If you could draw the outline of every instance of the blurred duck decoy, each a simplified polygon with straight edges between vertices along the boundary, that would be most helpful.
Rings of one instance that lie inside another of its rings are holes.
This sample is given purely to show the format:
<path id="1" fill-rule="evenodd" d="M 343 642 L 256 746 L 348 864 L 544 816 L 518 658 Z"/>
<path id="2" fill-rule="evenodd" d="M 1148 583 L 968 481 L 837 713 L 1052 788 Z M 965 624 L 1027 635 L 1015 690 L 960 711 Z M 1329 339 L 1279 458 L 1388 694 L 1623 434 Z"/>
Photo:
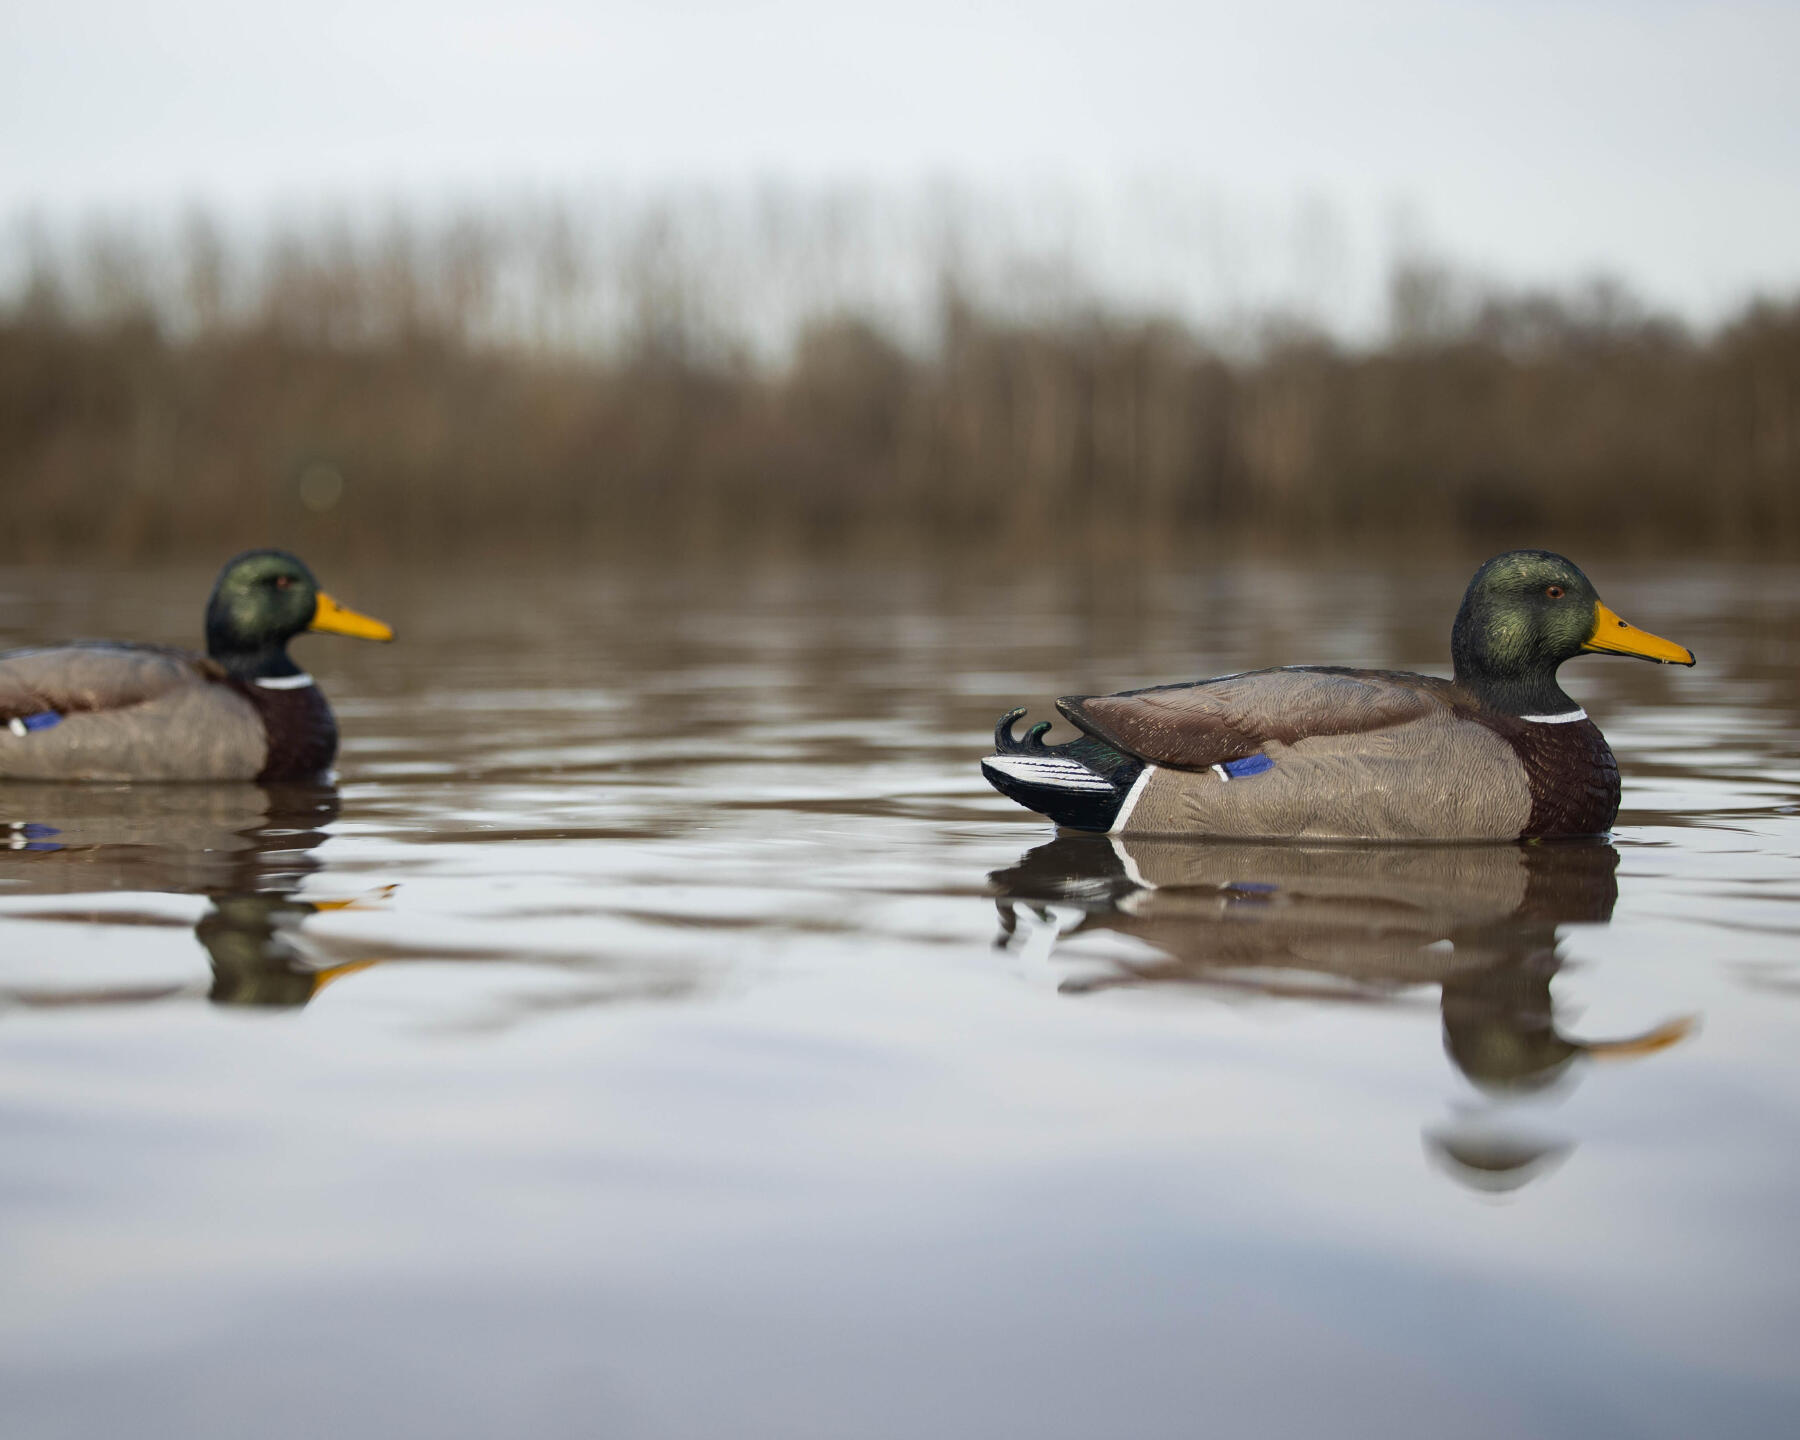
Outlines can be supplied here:
<path id="1" fill-rule="evenodd" d="M 195 933 L 207 951 L 213 978 L 208 998 L 215 1004 L 286 1008 L 305 1005 L 334 980 L 379 965 L 379 957 L 321 964 L 297 938 L 302 921 L 321 912 L 361 908 L 363 901 L 306 902 L 288 894 L 245 894 L 212 896 L 212 909 L 196 924 Z M 376 896 L 382 899 L 396 887 L 386 886 Z"/>
<path id="2" fill-rule="evenodd" d="M 108 781 L 294 781 L 322 776 L 334 761 L 338 739 L 334 716 L 319 687 L 289 658 L 288 641 L 309 629 L 383 641 L 393 639 L 390 626 L 342 607 L 320 589 L 310 570 L 294 556 L 268 549 L 242 553 L 224 567 L 208 600 L 205 656 L 176 648 L 118 642 L 86 642 L 0 653 L 0 779 Z"/>
<path id="3" fill-rule="evenodd" d="M 1053 948 L 1074 934 L 1110 933 L 1134 941 L 1131 959 L 1108 954 L 1106 972 L 1063 981 L 1066 994 L 1166 983 L 1277 995 L 1374 1001 L 1422 985 L 1440 986 L 1446 1051 L 1459 1070 L 1480 1089 L 1499 1092 L 1540 1089 L 1554 1082 L 1577 1058 L 1629 1058 L 1665 1050 L 1691 1032 L 1695 1022 L 1686 1017 L 1633 1036 L 1604 1040 L 1570 1038 L 1556 1024 L 1551 982 L 1560 967 L 1559 927 L 1608 923 L 1616 902 L 1618 853 L 1610 844 L 1438 846 L 1227 842 L 1199 845 L 1172 839 L 1065 834 L 1027 853 L 1016 866 L 990 874 L 1005 944 L 1019 945 L 1022 924 L 1034 937 L 1047 924 Z"/>
<path id="4" fill-rule="evenodd" d="M 393 892 L 390 884 L 359 900 L 306 900 L 300 887 L 322 870 L 321 850 L 340 811 L 337 791 L 328 785 L 95 786 L 14 781 L 3 791 L 7 810 L 30 820 L 0 822 L 0 898 L 71 896 L 77 902 L 63 909 L 34 905 L 5 914 L 31 923 L 174 928 L 189 923 L 152 904 L 136 909 L 92 905 L 102 895 L 197 894 L 211 902 L 193 928 L 211 963 L 210 999 L 222 1005 L 303 1005 L 334 979 L 366 968 L 374 961 L 335 953 L 341 946 L 311 943 L 301 935 L 301 923 L 319 912 L 363 909 Z M 194 984 L 182 979 L 94 981 L 78 967 L 43 974 L 38 983 L 0 985 L 0 1011 L 11 1005 L 48 1009 L 158 1001 L 194 992 Z"/>
<path id="5" fill-rule="evenodd" d="M 1697 1017 L 1678 1017 L 1638 1034 L 1605 1039 L 1572 1037 L 1559 1026 L 1552 981 L 1563 964 L 1558 935 L 1564 926 L 1607 924 L 1616 905 L 1618 853 L 1610 844 L 1524 845 L 1355 845 L 1231 841 L 1197 844 L 1174 838 L 1130 838 L 1064 833 L 991 876 L 1005 947 L 1041 965 L 1061 949 L 1059 991 L 1076 996 L 1125 987 L 1181 986 L 1235 995 L 1357 1003 L 1405 1003 L 1425 986 L 1439 989 L 1444 1050 L 1455 1067 L 1488 1101 L 1424 1132 L 1427 1153 L 1459 1182 L 1489 1193 L 1516 1189 L 1567 1156 L 1572 1144 L 1539 1134 L 1509 1103 L 1565 1083 L 1578 1061 L 1630 1058 L 1666 1050 L 1694 1031 Z"/>
<path id="6" fill-rule="evenodd" d="M 1064 745 L 1045 745 L 1046 721 L 1018 740 L 1011 731 L 1023 709 L 1005 715 L 996 730 L 997 754 L 982 760 L 983 774 L 1000 793 L 1068 828 L 1126 834 L 1403 840 L 1499 840 L 1604 834 L 1616 818 L 1620 795 L 1617 764 L 1599 729 L 1556 682 L 1560 663 L 1584 652 L 1621 654 L 1691 666 L 1695 656 L 1684 647 L 1634 628 L 1601 603 L 1593 585 L 1574 563 L 1547 551 L 1521 549 L 1488 560 L 1472 578 L 1452 630 L 1453 681 L 1411 673 L 1328 667 L 1285 667 L 1104 696 L 1063 698 L 1056 706 L 1084 735 Z"/>

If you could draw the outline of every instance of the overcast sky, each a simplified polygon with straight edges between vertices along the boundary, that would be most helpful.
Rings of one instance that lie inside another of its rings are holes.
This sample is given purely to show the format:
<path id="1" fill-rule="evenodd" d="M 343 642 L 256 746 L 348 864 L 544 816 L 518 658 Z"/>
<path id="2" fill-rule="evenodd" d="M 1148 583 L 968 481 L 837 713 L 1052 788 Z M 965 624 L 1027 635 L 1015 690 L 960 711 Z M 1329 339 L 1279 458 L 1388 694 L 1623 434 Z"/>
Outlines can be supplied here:
<path id="1" fill-rule="evenodd" d="M 230 0 L 0 0 L 0 212 L 172 207 L 197 198 L 238 214 L 329 198 L 410 197 L 617 182 L 872 182 L 901 189 L 943 176 L 998 195 L 1039 187 L 1081 196 L 1129 232 L 1163 194 L 1245 217 L 1246 233 L 1296 213 L 1333 216 L 1343 265 L 1372 274 L 1396 243 L 1428 243 L 1495 274 L 1526 282 L 1611 270 L 1654 298 L 1705 318 L 1755 289 L 1800 289 L 1800 5 L 1771 3 L 1375 0 L 1233 0 L 1229 3 L 775 3 L 468 3 L 464 0 L 364 0 L 266 5 Z"/>

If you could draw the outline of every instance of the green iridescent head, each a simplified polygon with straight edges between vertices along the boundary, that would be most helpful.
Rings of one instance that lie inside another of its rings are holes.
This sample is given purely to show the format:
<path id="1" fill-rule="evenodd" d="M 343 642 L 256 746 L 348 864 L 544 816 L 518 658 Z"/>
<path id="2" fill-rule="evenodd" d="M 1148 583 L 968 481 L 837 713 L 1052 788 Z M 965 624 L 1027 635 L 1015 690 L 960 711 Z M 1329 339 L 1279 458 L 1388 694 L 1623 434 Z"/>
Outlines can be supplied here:
<path id="1" fill-rule="evenodd" d="M 1694 656 L 1686 648 L 1632 627 L 1603 604 L 1587 576 L 1567 558 L 1544 550 L 1518 550 L 1496 556 L 1481 567 L 1470 582 L 1453 628 L 1452 649 L 1457 681 L 1489 705 L 1516 714 L 1557 713 L 1576 708 L 1555 681 L 1560 663 L 1586 651 L 1625 654 L 1664 663 L 1694 664 Z"/>
<path id="2" fill-rule="evenodd" d="M 265 549 L 245 552 L 227 563 L 215 583 L 206 612 L 207 654 L 230 672 L 248 678 L 290 674 L 298 670 L 286 656 L 286 642 L 306 630 L 324 631 L 377 640 L 391 640 L 393 631 L 387 625 L 340 606 L 321 590 L 306 564 L 284 551 Z"/>

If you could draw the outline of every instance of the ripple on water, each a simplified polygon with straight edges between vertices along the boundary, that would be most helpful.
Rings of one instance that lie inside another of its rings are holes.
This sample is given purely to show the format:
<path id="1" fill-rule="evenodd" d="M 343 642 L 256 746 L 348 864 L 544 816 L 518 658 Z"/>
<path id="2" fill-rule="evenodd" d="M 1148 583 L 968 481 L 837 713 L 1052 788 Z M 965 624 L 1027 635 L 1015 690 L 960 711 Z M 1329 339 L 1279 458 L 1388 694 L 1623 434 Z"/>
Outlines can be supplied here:
<path id="1" fill-rule="evenodd" d="M 1800 570 L 1590 566 L 1630 618 L 1702 648 L 1696 672 L 1583 660 L 1564 675 L 1620 752 L 1625 806 L 1612 845 L 1431 847 L 1188 845 L 1056 836 L 985 788 L 974 767 L 999 710 L 1054 697 L 1294 660 L 1443 666 L 1443 637 L 1462 577 L 1240 563 L 1198 576 L 1147 571 L 1066 591 L 1052 577 L 781 569 L 706 579 L 534 574 L 387 601 L 375 574 L 355 586 L 407 639 L 379 653 L 304 641 L 348 735 L 335 788 L 7 786 L 0 826 L 0 1352 L 11 1433 L 809 1435 L 1386 1434 L 1760 1436 L 1784 1432 L 1799 1397 L 1800 1277 L 1787 1259 L 1799 1166 Z M 28 574 L 5 641 L 121 632 L 193 577 Z M 505 619 L 519 607 L 565 618 L 541 631 Z"/>

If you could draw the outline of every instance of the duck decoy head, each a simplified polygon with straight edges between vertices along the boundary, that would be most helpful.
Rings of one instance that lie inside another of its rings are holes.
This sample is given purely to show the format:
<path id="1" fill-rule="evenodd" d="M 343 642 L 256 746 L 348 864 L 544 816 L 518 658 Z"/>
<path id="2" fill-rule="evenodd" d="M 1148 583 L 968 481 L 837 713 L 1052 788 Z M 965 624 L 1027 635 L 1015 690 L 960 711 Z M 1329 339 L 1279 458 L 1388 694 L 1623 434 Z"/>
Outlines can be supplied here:
<path id="1" fill-rule="evenodd" d="M 1576 708 L 1557 685 L 1554 672 L 1561 663 L 1583 653 L 1624 654 L 1664 664 L 1694 665 L 1695 655 L 1685 647 L 1632 626 L 1602 603 L 1590 579 L 1567 558 L 1544 550 L 1517 550 L 1497 556 L 1482 565 L 1470 582 L 1453 627 L 1452 650 L 1458 682 L 1490 704 L 1514 714 L 1551 714 Z"/>
<path id="2" fill-rule="evenodd" d="M 394 638 L 390 626 L 342 606 L 320 588 L 310 569 L 298 558 L 281 550 L 265 549 L 242 553 L 224 566 L 209 599 L 206 618 L 207 654 L 235 675 L 267 674 L 292 637 L 309 630 L 383 641 Z"/>

